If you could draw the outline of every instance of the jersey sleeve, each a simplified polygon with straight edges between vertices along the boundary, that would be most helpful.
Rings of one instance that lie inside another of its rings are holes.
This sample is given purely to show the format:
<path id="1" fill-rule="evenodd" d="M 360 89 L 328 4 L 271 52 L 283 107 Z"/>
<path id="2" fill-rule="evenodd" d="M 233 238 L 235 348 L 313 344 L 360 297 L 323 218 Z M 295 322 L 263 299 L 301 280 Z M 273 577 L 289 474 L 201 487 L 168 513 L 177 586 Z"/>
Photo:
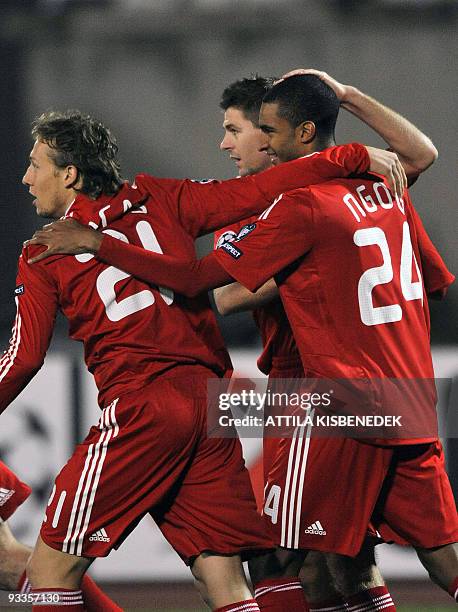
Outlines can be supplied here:
<path id="1" fill-rule="evenodd" d="M 299 190 L 279 197 L 258 221 L 250 225 L 250 231 L 233 242 L 225 242 L 214 254 L 222 266 L 232 277 L 251 291 L 255 291 L 271 278 L 311 249 L 313 245 L 313 197 L 308 190 Z"/>
<path id="2" fill-rule="evenodd" d="M 45 272 L 45 266 L 38 264 L 31 265 L 27 264 L 27 256 L 20 255 L 15 296 L 17 311 L 8 347 L 4 352 L 0 362 L 0 414 L 27 385 L 42 365 L 51 339 L 56 314 L 58 305 L 57 288 Z"/>
<path id="3" fill-rule="evenodd" d="M 448 269 L 446 265 L 429 236 L 418 213 L 412 204 L 410 210 L 417 237 L 424 283 L 426 294 L 431 297 L 443 297 L 447 289 L 454 281 L 455 277 Z"/>
<path id="4" fill-rule="evenodd" d="M 261 212 L 277 197 L 282 193 L 302 187 L 323 182 L 335 178 L 345 177 L 351 174 L 364 172 L 368 169 L 370 162 L 367 150 L 363 145 L 355 143 L 334 147 L 288 162 L 254 175 L 223 181 L 196 182 L 191 180 L 159 179 L 146 175 L 138 175 L 136 183 L 146 185 L 152 195 L 162 192 L 168 199 L 169 205 L 174 209 L 174 213 L 188 232 L 195 237 L 206 234 Z"/>

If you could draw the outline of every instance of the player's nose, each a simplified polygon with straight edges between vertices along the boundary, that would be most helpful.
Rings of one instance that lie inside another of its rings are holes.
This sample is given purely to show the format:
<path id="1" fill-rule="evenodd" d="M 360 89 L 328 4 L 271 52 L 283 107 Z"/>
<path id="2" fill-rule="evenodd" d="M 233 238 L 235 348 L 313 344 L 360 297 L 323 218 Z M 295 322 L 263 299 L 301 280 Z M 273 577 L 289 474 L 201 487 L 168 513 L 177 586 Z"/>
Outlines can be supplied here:
<path id="1" fill-rule="evenodd" d="M 262 133 L 259 146 L 259 151 L 263 152 L 267 152 L 267 151 L 269 147 L 269 139 L 267 135 L 267 134 Z"/>
<path id="2" fill-rule="evenodd" d="M 30 186 L 31 184 L 29 169 L 27 169 L 27 170 L 23 176 L 22 179 L 22 184 L 27 185 L 25 186 Z"/>
<path id="3" fill-rule="evenodd" d="M 222 140 L 220 144 L 220 149 L 224 151 L 225 150 L 230 150 L 233 148 L 233 144 L 230 137 L 230 134 L 226 133 Z"/>

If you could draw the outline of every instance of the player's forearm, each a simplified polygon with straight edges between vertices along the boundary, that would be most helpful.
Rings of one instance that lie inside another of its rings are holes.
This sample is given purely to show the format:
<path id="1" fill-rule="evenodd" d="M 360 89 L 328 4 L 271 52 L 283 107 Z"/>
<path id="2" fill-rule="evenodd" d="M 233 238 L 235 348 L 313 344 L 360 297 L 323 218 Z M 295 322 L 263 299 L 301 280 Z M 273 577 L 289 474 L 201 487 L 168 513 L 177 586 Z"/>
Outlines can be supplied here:
<path id="1" fill-rule="evenodd" d="M 103 235 L 102 242 L 96 254 L 97 259 L 114 266 L 151 285 L 159 285 L 189 297 L 194 297 L 200 293 L 232 282 L 232 278 L 211 254 L 200 260 L 181 260 L 169 255 L 157 254 L 139 247 L 125 243 L 108 235 Z"/>
<path id="2" fill-rule="evenodd" d="M 53 286 L 36 267 L 32 270 L 26 261 L 26 251 L 23 251 L 19 261 L 16 283 L 15 299 L 17 311 L 8 347 L 0 358 L 0 413 L 19 395 L 42 366 L 51 340 L 57 308 L 57 301 Z"/>
<path id="3" fill-rule="evenodd" d="M 19 306 L 8 349 L 4 351 L 0 361 L 0 414 L 6 409 L 22 391 L 42 366 L 44 360 L 45 350 L 40 346 L 39 329 L 31 329 L 27 312 L 22 312 Z"/>
<path id="4" fill-rule="evenodd" d="M 270 279 L 259 289 L 254 294 L 239 283 L 232 283 L 226 286 L 215 289 L 214 294 L 215 303 L 219 313 L 224 316 L 236 313 L 255 309 L 264 306 L 278 297 L 278 289 L 274 280 Z"/>
<path id="5" fill-rule="evenodd" d="M 438 153 L 436 148 L 430 139 L 409 121 L 396 112 L 363 93 L 355 87 L 347 86 L 345 90 L 345 96 L 341 101 L 341 106 L 363 121 L 383 138 L 390 148 L 398 154 L 408 175 L 414 175 L 423 172 L 436 160 Z"/>

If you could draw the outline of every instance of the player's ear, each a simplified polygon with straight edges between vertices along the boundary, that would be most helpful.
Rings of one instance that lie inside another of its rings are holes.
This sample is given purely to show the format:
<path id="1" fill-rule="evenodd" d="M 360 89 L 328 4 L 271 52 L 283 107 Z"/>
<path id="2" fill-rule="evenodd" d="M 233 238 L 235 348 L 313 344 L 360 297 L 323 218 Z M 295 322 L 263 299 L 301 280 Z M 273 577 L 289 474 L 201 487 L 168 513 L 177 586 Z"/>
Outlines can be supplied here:
<path id="1" fill-rule="evenodd" d="M 79 187 L 81 182 L 81 178 L 80 173 L 77 167 L 73 165 L 67 165 L 64 170 L 64 176 L 65 186 L 68 188 L 74 188 Z"/>
<path id="2" fill-rule="evenodd" d="M 307 144 L 311 142 L 315 138 L 316 134 L 316 128 L 314 122 L 310 121 L 304 121 L 296 127 L 296 132 L 302 144 Z"/>

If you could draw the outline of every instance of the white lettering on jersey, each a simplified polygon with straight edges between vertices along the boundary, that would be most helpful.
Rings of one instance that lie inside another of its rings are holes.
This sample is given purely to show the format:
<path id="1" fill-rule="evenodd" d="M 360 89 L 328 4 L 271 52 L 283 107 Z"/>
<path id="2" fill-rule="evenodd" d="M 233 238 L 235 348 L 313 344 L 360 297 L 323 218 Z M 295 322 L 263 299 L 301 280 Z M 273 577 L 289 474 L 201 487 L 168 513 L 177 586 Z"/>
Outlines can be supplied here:
<path id="1" fill-rule="evenodd" d="M 386 210 L 393 209 L 394 203 L 392 195 L 383 182 L 373 183 L 371 190 L 365 185 L 356 186 L 356 191 L 359 197 L 359 202 L 353 193 L 346 193 L 342 200 L 359 224 L 362 218 L 366 217 L 368 213 L 376 213 L 380 207 Z M 405 208 L 404 201 L 396 195 L 396 204 L 401 213 L 405 215 Z"/>

